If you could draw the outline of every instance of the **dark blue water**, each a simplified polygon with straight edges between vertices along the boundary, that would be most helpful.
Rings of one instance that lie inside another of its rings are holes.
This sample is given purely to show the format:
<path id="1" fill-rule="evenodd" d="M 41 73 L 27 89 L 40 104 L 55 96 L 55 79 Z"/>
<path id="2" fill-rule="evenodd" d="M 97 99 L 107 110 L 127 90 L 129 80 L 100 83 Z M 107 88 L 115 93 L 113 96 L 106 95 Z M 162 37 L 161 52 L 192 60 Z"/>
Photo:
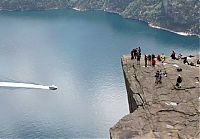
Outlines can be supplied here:
<path id="1" fill-rule="evenodd" d="M 149 28 L 145 23 L 121 18 L 120 16 L 99 11 L 78 12 L 71 10 L 53 10 L 51 11 L 27 12 L 0 12 L 0 81 L 6 81 L 32 83 L 44 85 L 49 85 L 54 84 L 58 86 L 58 91 L 45 90 L 0 88 L 0 138 L 56 138 L 60 137 L 71 138 L 109 138 L 109 128 L 113 126 L 119 119 L 128 113 L 127 97 L 120 62 L 120 58 L 123 54 L 127 54 L 134 47 L 141 46 L 143 53 L 153 53 L 155 54 L 163 52 L 170 54 L 172 49 L 179 53 L 192 54 L 199 53 L 199 39 L 196 37 L 186 37 L 160 30 Z"/>

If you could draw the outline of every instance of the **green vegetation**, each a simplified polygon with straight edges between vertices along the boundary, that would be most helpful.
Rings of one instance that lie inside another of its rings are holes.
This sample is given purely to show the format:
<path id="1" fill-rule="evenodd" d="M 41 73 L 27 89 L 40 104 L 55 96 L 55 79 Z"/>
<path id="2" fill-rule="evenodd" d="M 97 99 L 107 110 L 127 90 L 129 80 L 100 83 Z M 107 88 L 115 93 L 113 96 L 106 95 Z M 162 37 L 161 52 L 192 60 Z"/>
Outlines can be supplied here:
<path id="1" fill-rule="evenodd" d="M 199 18 L 200 0 L 0 0 L 0 9 L 5 10 L 40 10 L 56 8 L 78 8 L 82 10 L 94 10 L 99 9 L 114 12 L 116 12 L 125 17 L 142 20 L 150 23 L 154 25 L 162 27 L 176 31 L 186 32 L 200 35 L 199 30 Z"/>

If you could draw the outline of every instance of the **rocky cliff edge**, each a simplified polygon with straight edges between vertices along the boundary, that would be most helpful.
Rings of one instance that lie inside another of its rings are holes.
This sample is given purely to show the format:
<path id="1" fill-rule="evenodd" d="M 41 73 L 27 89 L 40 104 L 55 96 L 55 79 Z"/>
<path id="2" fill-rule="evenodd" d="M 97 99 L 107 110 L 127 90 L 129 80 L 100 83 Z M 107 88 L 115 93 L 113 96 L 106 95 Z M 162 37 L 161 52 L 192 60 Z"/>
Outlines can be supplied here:
<path id="1" fill-rule="evenodd" d="M 164 64 L 158 61 L 156 67 L 144 67 L 144 61 L 141 61 L 141 65 L 137 65 L 135 60 L 131 60 L 129 55 L 122 56 L 122 66 L 124 74 L 127 91 L 129 106 L 130 114 L 122 118 L 115 126 L 110 129 L 110 137 L 113 139 L 127 139 L 131 138 L 138 139 L 199 139 L 200 137 L 200 87 L 199 80 L 200 68 L 196 66 L 192 66 L 183 64 L 183 60 L 172 60 L 168 57 Z M 167 76 L 162 78 L 162 84 L 155 85 L 155 74 L 157 70 L 164 70 L 168 73 Z M 182 88 L 177 88 L 175 87 L 177 77 L 179 74 L 183 77 Z M 189 59 L 189 61 L 194 61 L 195 63 L 199 56 Z M 180 72 L 176 71 L 178 66 L 183 70 Z"/>

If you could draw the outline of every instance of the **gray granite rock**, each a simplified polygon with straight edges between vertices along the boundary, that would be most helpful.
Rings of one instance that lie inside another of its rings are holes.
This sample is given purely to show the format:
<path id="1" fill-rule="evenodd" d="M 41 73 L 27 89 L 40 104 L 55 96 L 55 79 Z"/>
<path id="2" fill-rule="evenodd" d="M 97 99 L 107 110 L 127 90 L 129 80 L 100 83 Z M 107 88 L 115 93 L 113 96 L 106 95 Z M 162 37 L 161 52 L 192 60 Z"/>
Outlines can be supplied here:
<path id="1" fill-rule="evenodd" d="M 178 60 L 173 60 L 169 57 L 166 58 L 165 64 L 157 61 L 156 67 L 144 67 L 144 58 L 142 55 L 141 61 L 141 65 L 137 65 L 135 60 L 131 60 L 130 55 L 126 55 L 122 57 L 122 64 L 125 80 L 127 91 L 129 106 L 130 114 L 122 118 L 114 127 L 110 128 L 110 137 L 113 139 L 126 139 L 128 138 L 145 139 L 200 139 L 200 88 L 199 78 L 200 70 L 199 65 L 195 66 L 185 65 L 182 59 Z M 155 74 L 157 70 L 167 71 L 167 77 L 163 76 L 162 79 L 162 84 L 155 84 Z M 176 80 L 179 74 L 183 77 L 182 88 L 178 88 L 174 85 L 176 84 Z M 195 56 L 188 60 L 190 62 L 192 61 L 196 63 L 197 59 L 199 59 L 199 56 Z M 179 73 L 176 66 L 177 66 L 183 69 Z"/>

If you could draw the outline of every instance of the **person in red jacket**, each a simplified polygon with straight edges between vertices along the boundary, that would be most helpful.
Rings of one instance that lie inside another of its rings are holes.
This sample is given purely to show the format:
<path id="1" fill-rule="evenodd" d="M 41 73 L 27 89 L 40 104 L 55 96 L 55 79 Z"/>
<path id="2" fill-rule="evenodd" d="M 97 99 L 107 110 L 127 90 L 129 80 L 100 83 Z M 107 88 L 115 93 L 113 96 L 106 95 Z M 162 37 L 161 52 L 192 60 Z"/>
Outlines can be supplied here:
<path id="1" fill-rule="evenodd" d="M 174 50 L 173 49 L 171 56 L 174 61 L 176 58 L 175 54 L 176 56 L 176 54 Z"/>
<path id="2" fill-rule="evenodd" d="M 161 61 L 160 54 L 158 54 L 157 59 L 159 61 Z"/>

